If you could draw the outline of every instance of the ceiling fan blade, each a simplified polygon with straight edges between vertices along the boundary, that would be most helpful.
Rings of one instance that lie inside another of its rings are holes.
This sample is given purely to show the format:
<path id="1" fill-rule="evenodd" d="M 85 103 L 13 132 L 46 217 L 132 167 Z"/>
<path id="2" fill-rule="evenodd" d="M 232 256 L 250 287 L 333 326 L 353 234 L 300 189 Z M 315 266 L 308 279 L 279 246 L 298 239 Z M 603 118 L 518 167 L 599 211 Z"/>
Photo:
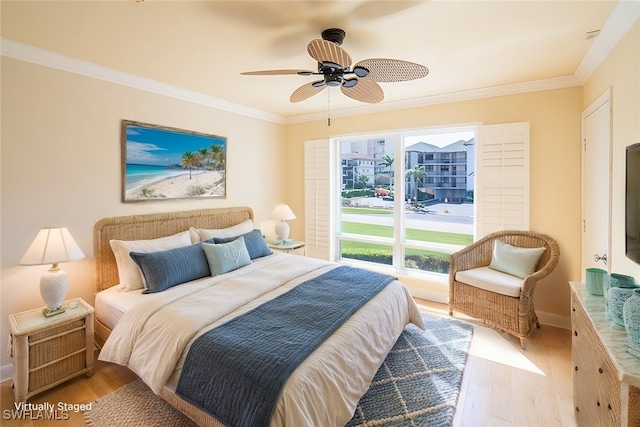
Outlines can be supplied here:
<path id="1" fill-rule="evenodd" d="M 341 91 L 346 95 L 358 101 L 370 103 L 376 103 L 382 101 L 384 98 L 384 93 L 380 85 L 376 82 L 372 80 L 362 79 L 358 79 L 358 83 L 351 87 L 343 85 L 341 87 Z"/>
<path id="2" fill-rule="evenodd" d="M 428 68 L 422 65 L 402 60 L 379 58 L 371 58 L 359 62 L 353 67 L 363 67 L 369 70 L 369 74 L 363 79 L 379 82 L 397 82 L 411 80 L 421 78 L 427 76 L 429 72 Z"/>
<path id="3" fill-rule="evenodd" d="M 240 75 L 290 75 L 294 74 L 301 75 L 309 75 L 315 73 L 309 70 L 293 69 L 283 69 L 281 70 L 269 70 L 257 71 L 241 72 Z"/>
<path id="4" fill-rule="evenodd" d="M 326 85 L 314 86 L 313 83 L 309 83 L 300 87 L 293 92 L 290 98 L 290 102 L 294 103 L 299 102 L 305 100 L 314 95 L 320 92 L 327 87 Z"/>
<path id="5" fill-rule="evenodd" d="M 320 63 L 329 62 L 337 64 L 342 68 L 346 68 L 350 66 L 352 62 L 352 59 L 348 53 L 338 45 L 329 41 L 321 39 L 314 39 L 308 44 L 307 49 L 310 56 Z"/>

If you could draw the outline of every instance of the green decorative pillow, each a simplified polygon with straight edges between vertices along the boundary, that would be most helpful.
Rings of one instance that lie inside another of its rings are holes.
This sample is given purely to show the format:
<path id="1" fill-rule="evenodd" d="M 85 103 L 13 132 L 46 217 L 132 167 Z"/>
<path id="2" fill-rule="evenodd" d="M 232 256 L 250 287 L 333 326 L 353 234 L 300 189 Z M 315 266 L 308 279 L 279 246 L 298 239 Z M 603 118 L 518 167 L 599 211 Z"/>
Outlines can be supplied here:
<path id="1" fill-rule="evenodd" d="M 540 258 L 545 251 L 545 247 L 537 248 L 523 248 L 513 246 L 499 240 L 494 241 L 494 247 L 491 264 L 490 263 L 489 268 L 522 278 L 523 278 L 535 272 L 535 268 Z"/>
<path id="2" fill-rule="evenodd" d="M 244 237 L 240 237 L 232 242 L 217 244 L 202 242 L 202 246 L 209 264 L 211 274 L 214 276 L 226 273 L 242 267 L 251 264 L 251 260 L 244 241 Z"/>

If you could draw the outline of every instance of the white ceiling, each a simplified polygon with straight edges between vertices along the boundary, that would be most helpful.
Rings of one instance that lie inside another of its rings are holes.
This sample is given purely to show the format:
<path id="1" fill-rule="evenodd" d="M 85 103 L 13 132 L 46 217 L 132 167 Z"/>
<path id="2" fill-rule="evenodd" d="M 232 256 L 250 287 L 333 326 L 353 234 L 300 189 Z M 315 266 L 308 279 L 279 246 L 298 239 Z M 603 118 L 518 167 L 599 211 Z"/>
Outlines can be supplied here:
<path id="1" fill-rule="evenodd" d="M 611 48 L 610 43 L 620 38 L 620 12 L 616 1 L 518 1 L 364 1 L 164 1 L 160 0 L 130 1 L 3 1 L 1 31 L 4 42 L 15 41 L 209 96 L 235 104 L 271 113 L 286 120 L 326 113 L 329 103 L 333 112 L 392 108 L 410 104 L 415 105 L 462 94 L 481 93 L 491 88 L 509 88 L 513 91 L 534 87 L 560 87 L 580 84 L 597 54 Z M 351 100 L 334 87 L 300 103 L 291 104 L 288 97 L 296 88 L 318 78 L 297 76 L 241 76 L 242 71 L 277 69 L 315 69 L 316 63 L 306 52 L 307 43 L 329 27 L 340 27 L 348 33 L 342 46 L 356 62 L 373 57 L 402 59 L 426 65 L 430 71 L 426 78 L 400 83 L 381 83 L 386 100 L 373 106 Z M 603 29 L 596 40 L 585 40 L 585 32 Z"/>

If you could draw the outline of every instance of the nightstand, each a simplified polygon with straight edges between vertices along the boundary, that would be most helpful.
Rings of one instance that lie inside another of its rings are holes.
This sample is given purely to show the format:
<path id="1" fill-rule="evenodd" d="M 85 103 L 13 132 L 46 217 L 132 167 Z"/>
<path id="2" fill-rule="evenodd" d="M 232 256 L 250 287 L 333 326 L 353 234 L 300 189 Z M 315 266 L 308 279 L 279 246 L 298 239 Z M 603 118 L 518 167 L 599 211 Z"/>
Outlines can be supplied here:
<path id="1" fill-rule="evenodd" d="M 272 242 L 268 244 L 271 249 L 278 252 L 287 253 L 293 253 L 302 255 L 306 255 L 305 242 L 299 241 L 295 241 L 288 243 L 280 243 Z"/>
<path id="2" fill-rule="evenodd" d="M 80 297 L 63 302 L 66 312 L 50 317 L 45 317 L 41 308 L 10 315 L 8 319 L 11 330 L 11 355 L 13 359 L 13 383 L 16 402 L 26 401 L 30 397 L 79 375 L 84 374 L 89 377 L 93 372 L 94 338 L 94 309 Z"/>

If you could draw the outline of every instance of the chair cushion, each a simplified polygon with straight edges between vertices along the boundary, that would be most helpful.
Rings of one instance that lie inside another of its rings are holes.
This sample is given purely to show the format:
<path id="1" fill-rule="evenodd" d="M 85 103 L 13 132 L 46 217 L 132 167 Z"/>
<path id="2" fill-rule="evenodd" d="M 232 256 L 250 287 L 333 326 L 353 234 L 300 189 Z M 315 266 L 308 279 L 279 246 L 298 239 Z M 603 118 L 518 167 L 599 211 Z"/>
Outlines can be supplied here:
<path id="1" fill-rule="evenodd" d="M 459 271 L 455 275 L 455 280 L 478 288 L 504 295 L 519 298 L 524 279 L 486 267 L 481 267 L 474 269 Z"/>

